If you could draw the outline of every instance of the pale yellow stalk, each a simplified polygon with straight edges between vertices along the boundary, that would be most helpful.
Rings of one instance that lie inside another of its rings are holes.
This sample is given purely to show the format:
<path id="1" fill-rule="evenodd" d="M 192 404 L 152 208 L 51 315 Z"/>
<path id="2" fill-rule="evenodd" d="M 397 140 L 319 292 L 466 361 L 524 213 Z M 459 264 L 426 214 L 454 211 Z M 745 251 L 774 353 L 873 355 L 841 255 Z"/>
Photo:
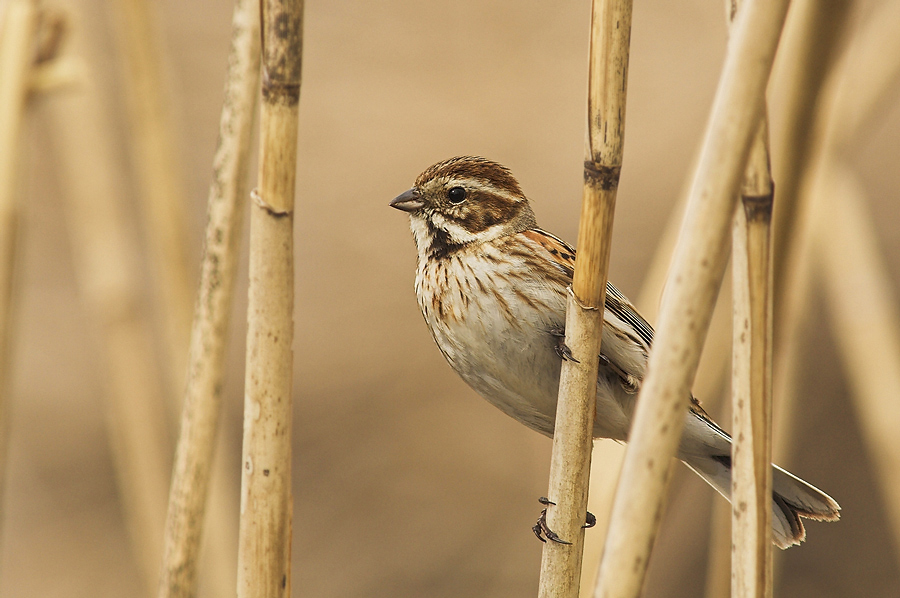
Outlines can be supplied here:
<path id="1" fill-rule="evenodd" d="M 298 116 L 302 49 L 302 0 L 266 0 L 262 5 L 262 103 L 260 134 L 259 187 L 252 195 L 247 347 L 238 578 L 238 598 L 269 598 L 290 596 L 291 531 L 292 527 L 291 454 L 293 302 L 293 217 L 296 174 Z"/>
<path id="2" fill-rule="evenodd" d="M 205 249 L 202 262 L 199 296 L 196 304 L 189 359 L 188 378 L 170 491 L 163 560 L 158 592 L 159 598 L 191 598 L 197 594 L 197 576 L 201 539 L 204 526 L 224 376 L 226 345 L 247 189 L 248 163 L 259 81 L 259 9 L 256 0 L 237 0 L 233 14 L 232 38 L 224 101 L 220 120 L 219 141 L 213 164 L 213 177 L 209 193 Z M 233 572 L 218 569 L 210 577 L 227 579 L 225 587 L 231 587 Z M 226 548 L 227 546 L 208 546 L 213 550 Z M 222 526 L 224 521 L 216 521 L 213 525 Z"/>
<path id="3" fill-rule="evenodd" d="M 750 150 L 733 225 L 732 254 L 733 301 L 732 398 L 732 456 L 731 489 L 732 514 L 731 529 L 731 598 L 771 598 L 773 586 L 772 565 L 772 298 L 772 221 L 774 193 L 770 168 L 768 121 L 764 107 Z M 730 28 L 741 8 L 742 0 L 730 0 L 728 14 Z"/>
<path id="4" fill-rule="evenodd" d="M 549 541 L 544 545 L 539 590 L 540 597 L 577 597 L 580 584 L 584 533 L 582 529 L 586 515 L 600 344 L 615 202 L 622 159 L 626 91 L 632 7 L 631 0 L 594 0 L 592 8 L 588 110 L 588 141 L 584 169 L 584 187 L 574 277 L 568 300 L 565 341 L 575 359 L 563 361 L 552 451 L 548 498 L 557 505 L 548 507 L 547 520 L 549 527 L 570 545 Z"/>
<path id="5" fill-rule="evenodd" d="M 732 389 L 733 434 L 732 457 L 732 598 L 769 598 L 772 594 L 772 433 L 772 274 L 771 233 L 773 194 L 768 155 L 768 131 L 764 116 L 753 144 L 733 228 L 733 330 Z"/>
<path id="6" fill-rule="evenodd" d="M 654 346 L 637 406 L 615 502 L 595 596 L 605 598 L 639 596 L 662 511 L 662 503 L 671 461 L 679 442 L 691 387 L 727 260 L 729 234 L 741 178 L 764 105 L 764 93 L 788 6 L 788 0 L 748 0 L 737 17 L 690 195 L 684 223 L 663 298 Z"/>

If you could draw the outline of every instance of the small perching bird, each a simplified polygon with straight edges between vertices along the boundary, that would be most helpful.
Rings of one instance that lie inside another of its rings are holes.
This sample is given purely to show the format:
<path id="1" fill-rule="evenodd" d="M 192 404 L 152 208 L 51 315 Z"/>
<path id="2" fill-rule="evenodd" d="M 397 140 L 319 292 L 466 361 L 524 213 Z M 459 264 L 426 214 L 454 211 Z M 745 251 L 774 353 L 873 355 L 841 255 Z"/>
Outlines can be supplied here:
<path id="1" fill-rule="evenodd" d="M 569 356 L 563 342 L 567 289 L 572 281 L 575 251 L 560 239 L 538 228 L 530 203 L 508 168 L 482 157 L 456 157 L 431 166 L 418 177 L 413 188 L 396 197 L 389 205 L 408 213 L 418 255 L 415 288 L 419 306 L 438 347 L 455 371 L 475 390 L 503 412 L 542 434 L 553 436 L 561 361 Z M 612 283 L 607 285 L 593 436 L 625 442 L 653 340 L 653 329 Z M 773 466 L 773 540 L 782 549 L 801 542 L 806 537 L 801 517 L 826 521 L 838 520 L 840 506 L 825 493 L 777 466 Z M 677 457 L 727 499 L 731 492 L 731 438 L 705 412 L 692 396 Z"/>

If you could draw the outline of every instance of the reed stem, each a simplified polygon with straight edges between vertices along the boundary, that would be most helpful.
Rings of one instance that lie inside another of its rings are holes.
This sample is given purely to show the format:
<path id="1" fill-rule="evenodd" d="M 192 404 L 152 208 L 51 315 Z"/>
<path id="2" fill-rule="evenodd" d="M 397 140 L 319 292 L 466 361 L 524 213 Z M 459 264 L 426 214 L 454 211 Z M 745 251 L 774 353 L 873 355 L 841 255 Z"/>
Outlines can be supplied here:
<path id="1" fill-rule="evenodd" d="M 197 594 L 197 571 L 222 395 L 227 337 L 247 188 L 248 164 L 259 82 L 259 9 L 256 0 L 238 0 L 235 5 L 232 23 L 232 38 L 224 102 L 220 120 L 219 140 L 213 164 L 213 179 L 210 185 L 205 247 L 202 263 L 199 296 L 196 304 L 190 349 L 188 373 L 180 433 L 175 458 L 164 541 L 164 552 L 158 592 L 159 598 L 191 598 Z"/>
<path id="2" fill-rule="evenodd" d="M 733 443 L 732 448 L 732 598 L 766 598 L 772 595 L 772 287 L 771 229 L 773 204 L 773 187 L 769 170 L 768 128 L 763 115 L 751 150 L 733 230 L 733 282 L 734 296 L 732 382 Z"/>
<path id="3" fill-rule="evenodd" d="M 301 74 L 303 0 L 266 0 L 262 5 L 262 104 L 260 133 L 259 188 L 252 193 L 247 349 L 238 580 L 238 597 L 243 598 L 270 598 L 290 595 L 291 530 L 292 526 L 291 453 L 293 302 L 293 219 L 297 150 L 298 110 Z"/>
<path id="4" fill-rule="evenodd" d="M 581 574 L 584 532 L 582 528 L 586 516 L 600 345 L 603 320 L 614 209 L 622 158 L 626 92 L 632 6 L 631 0 L 594 0 L 592 7 L 588 110 L 588 143 L 584 168 L 584 186 L 573 284 L 568 298 L 565 341 L 575 359 L 563 360 L 552 453 L 548 497 L 557 504 L 548 506 L 547 519 L 549 527 L 570 544 L 546 542 L 543 550 L 539 594 L 542 598 L 578 596 Z"/>
<path id="5" fill-rule="evenodd" d="M 729 235 L 741 179 L 764 106 L 764 93 L 789 4 L 788 0 L 747 0 L 736 20 L 692 187 L 682 229 L 661 306 L 657 332 L 634 417 L 621 478 L 617 491 L 595 596 L 599 598 L 637 597 L 641 591 L 649 558 L 662 513 L 662 505 L 670 464 L 678 445 L 702 347 L 727 261 Z"/>

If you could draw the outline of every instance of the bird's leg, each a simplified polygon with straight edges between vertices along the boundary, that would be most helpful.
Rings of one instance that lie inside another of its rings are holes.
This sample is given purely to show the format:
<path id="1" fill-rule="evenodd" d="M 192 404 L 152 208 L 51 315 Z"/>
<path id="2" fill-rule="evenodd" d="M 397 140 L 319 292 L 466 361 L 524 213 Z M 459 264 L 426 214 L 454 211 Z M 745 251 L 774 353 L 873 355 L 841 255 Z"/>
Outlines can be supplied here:
<path id="1" fill-rule="evenodd" d="M 563 327 L 554 327 L 549 330 L 549 333 L 556 338 L 556 343 L 554 347 L 555 352 L 561 359 L 574 362 L 575 363 L 580 363 L 579 360 L 575 359 L 569 347 L 565 343 L 565 332 Z"/>
<path id="2" fill-rule="evenodd" d="M 547 507 L 557 504 L 545 497 L 541 497 L 537 500 L 546 507 L 541 512 L 539 519 L 532 529 L 537 538 L 543 542 L 547 542 L 544 537 L 554 542 L 567 545 L 572 543 L 564 540 L 563 540 L 553 531 L 549 527 L 546 520 L 547 511 Z M 591 512 L 586 512 L 586 522 L 582 527 L 583 529 L 590 528 L 596 525 L 596 518 Z"/>

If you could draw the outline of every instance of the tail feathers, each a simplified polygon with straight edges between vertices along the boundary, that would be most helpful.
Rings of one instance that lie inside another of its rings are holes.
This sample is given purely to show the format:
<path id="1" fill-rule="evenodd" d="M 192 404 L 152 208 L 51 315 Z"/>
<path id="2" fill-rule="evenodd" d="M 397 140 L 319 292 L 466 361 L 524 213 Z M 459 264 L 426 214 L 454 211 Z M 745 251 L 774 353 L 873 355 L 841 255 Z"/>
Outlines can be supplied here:
<path id="1" fill-rule="evenodd" d="M 805 540 L 805 529 L 800 517 L 818 521 L 834 521 L 840 518 L 840 506 L 830 496 L 780 467 L 773 465 L 773 501 L 776 508 L 774 514 L 778 521 L 774 520 L 776 543 L 782 550 Z"/>
<path id="2" fill-rule="evenodd" d="M 840 506 L 828 495 L 778 466 L 773 465 L 773 543 L 781 549 L 800 544 L 805 538 L 806 533 L 801 517 L 821 521 L 833 521 L 840 518 Z M 685 459 L 684 463 L 726 498 L 730 500 L 731 484 L 731 471 L 729 456 L 698 458 L 694 455 L 689 461 Z"/>

